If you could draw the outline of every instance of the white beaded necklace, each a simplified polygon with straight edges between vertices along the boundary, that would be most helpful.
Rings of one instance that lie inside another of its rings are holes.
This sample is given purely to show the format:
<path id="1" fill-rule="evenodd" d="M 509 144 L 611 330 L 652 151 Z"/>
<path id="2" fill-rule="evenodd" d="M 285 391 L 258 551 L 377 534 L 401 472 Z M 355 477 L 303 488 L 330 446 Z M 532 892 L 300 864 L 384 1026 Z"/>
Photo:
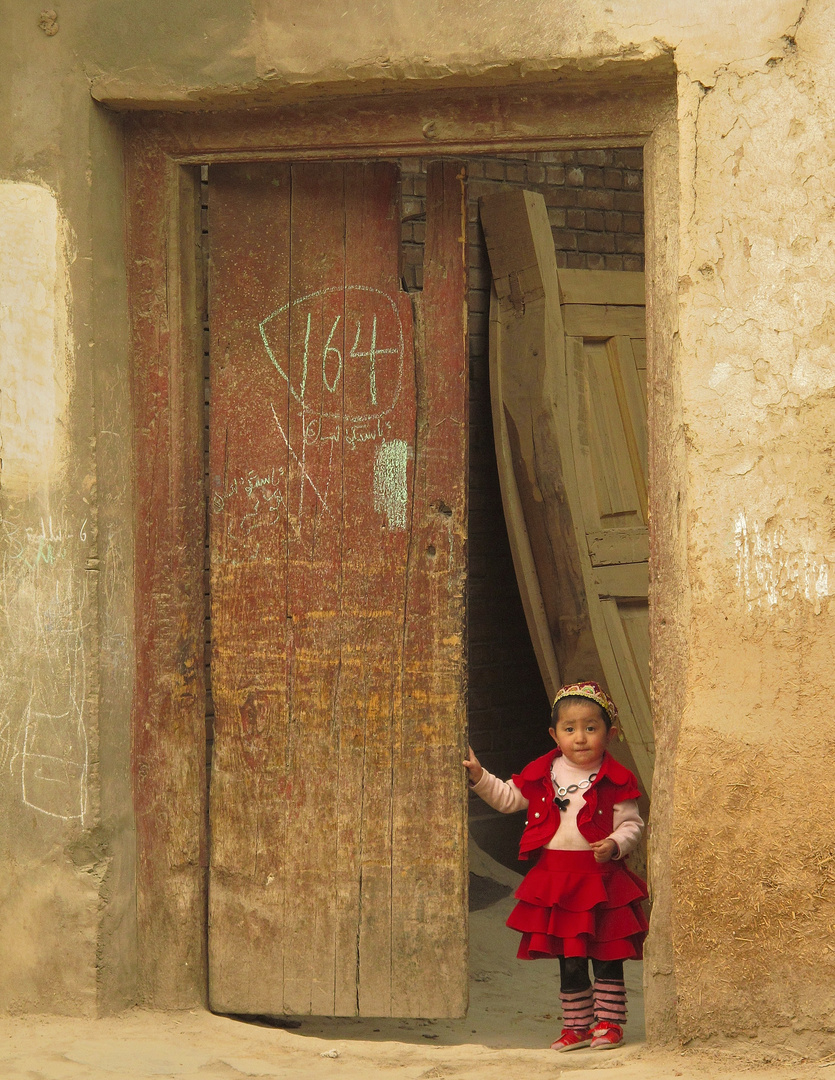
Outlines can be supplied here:
<path id="1" fill-rule="evenodd" d="M 594 772 L 589 775 L 587 779 L 565 786 L 560 786 L 555 778 L 554 767 L 552 764 L 551 773 L 552 783 L 555 789 L 556 794 L 554 800 L 554 804 L 563 812 L 567 811 L 570 801 L 570 796 L 576 792 L 588 789 L 597 777 L 599 772 Z"/>

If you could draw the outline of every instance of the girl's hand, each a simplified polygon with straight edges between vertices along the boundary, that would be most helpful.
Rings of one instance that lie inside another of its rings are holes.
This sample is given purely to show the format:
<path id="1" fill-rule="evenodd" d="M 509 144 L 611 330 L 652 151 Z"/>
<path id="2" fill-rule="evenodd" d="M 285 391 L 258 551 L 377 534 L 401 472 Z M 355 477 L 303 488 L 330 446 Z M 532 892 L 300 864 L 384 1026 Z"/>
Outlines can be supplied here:
<path id="1" fill-rule="evenodd" d="M 468 755 L 463 764 L 469 774 L 468 778 L 470 783 L 474 785 L 478 783 L 482 777 L 484 770 L 475 755 L 471 747 L 468 746 Z"/>
<path id="2" fill-rule="evenodd" d="M 618 852 L 618 847 L 615 841 L 609 838 L 592 843 L 590 846 L 594 854 L 595 861 L 599 863 L 610 861 Z"/>

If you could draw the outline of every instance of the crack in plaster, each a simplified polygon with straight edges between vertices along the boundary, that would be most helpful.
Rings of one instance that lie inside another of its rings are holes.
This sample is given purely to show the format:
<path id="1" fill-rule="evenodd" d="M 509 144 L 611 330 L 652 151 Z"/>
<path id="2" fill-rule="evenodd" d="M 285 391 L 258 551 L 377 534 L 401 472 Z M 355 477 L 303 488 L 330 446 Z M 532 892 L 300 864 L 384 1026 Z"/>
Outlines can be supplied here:
<path id="1" fill-rule="evenodd" d="M 702 78 L 690 78 L 689 82 L 699 95 L 696 105 L 693 120 L 693 141 L 694 153 L 692 174 L 693 178 L 692 184 L 694 193 L 693 204 L 688 224 L 692 227 L 697 210 L 698 200 L 698 180 L 700 136 L 699 127 L 702 105 L 705 99 L 717 87 L 721 77 L 733 74 L 741 82 L 761 72 L 757 66 L 746 72 L 734 70 L 736 65 L 748 63 L 758 58 L 753 57 L 738 57 L 715 68 L 712 77 L 712 81 L 707 82 Z M 797 52 L 796 32 L 804 20 L 809 0 L 805 0 L 796 20 L 780 38 L 783 45 L 783 56 L 772 55 L 766 61 L 767 69 L 783 62 L 788 56 Z M 732 125 L 721 138 L 726 138 L 743 118 L 736 117 Z M 675 56 L 675 49 L 670 50 Z"/>

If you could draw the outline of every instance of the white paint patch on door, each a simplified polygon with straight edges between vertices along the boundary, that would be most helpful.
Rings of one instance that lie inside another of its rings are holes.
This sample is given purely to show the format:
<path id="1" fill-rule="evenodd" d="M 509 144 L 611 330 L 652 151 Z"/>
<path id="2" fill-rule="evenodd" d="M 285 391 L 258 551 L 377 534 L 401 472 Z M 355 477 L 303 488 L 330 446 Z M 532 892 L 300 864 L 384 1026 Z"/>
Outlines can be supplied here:
<path id="1" fill-rule="evenodd" d="M 737 514 L 734 530 L 737 564 L 737 579 L 749 608 L 767 606 L 773 608 L 782 603 L 795 601 L 798 597 L 813 605 L 816 614 L 820 613 L 822 600 L 830 594 L 830 562 L 809 550 L 810 546 L 801 537 L 790 537 L 781 529 L 765 530 L 756 522 L 749 523 L 744 512 Z"/>
<path id="2" fill-rule="evenodd" d="M 55 196 L 47 189 L 31 183 L 0 182 L 0 460 L 0 487 L 6 494 L 25 496 L 38 488 L 47 486 L 62 458 L 67 389 L 68 303 L 66 264 L 64 253 L 64 228 Z"/>
<path id="3" fill-rule="evenodd" d="M 374 507 L 377 512 L 385 514 L 389 529 L 405 529 L 407 516 L 407 464 L 409 453 L 409 444 L 402 440 L 384 440 L 378 446 L 375 453 L 374 472 Z"/>

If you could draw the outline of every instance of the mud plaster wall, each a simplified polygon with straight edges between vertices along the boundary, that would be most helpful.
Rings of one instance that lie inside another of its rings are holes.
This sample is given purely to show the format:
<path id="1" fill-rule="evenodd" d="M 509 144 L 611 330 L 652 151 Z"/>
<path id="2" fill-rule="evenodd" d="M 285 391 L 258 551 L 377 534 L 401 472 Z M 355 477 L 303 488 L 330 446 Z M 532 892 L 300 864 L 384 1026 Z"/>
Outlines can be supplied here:
<path id="1" fill-rule="evenodd" d="M 325 1 L 309 11 L 279 0 L 213 0 L 172 5 L 82 1 L 58 10 L 57 35 L 38 26 L 40 5 L 6 0 L 0 179 L 44 188 L 55 196 L 68 249 L 69 293 L 62 293 L 69 328 L 63 466 L 13 500 L 16 524 L 36 537 L 47 507 L 70 535 L 65 559 L 87 673 L 88 819 L 52 819 L 20 802 L 20 776 L 4 773 L 4 891 L 14 877 L 20 902 L 3 895 L 1 940 L 16 946 L 0 988 L 2 1007 L 83 1010 L 115 1000 L 130 983 L 130 827 L 126 782 L 130 599 L 125 313 L 121 273 L 121 183 L 116 126 L 92 106 L 88 93 L 114 106 L 158 105 L 192 107 L 396 88 L 601 79 L 633 88 L 645 74 L 676 68 L 679 106 L 676 123 L 657 135 L 658 158 L 647 160 L 647 208 L 660 210 L 647 234 L 650 339 L 667 343 L 653 358 L 654 703 L 659 739 L 653 842 L 656 905 L 647 969 L 650 1030 L 654 1038 L 749 1034 L 830 1047 L 833 1029 L 832 862 L 833 733 L 831 435 L 834 422 L 831 295 L 833 290 L 833 0 L 756 3 L 751 0 L 712 0 L 687 13 L 669 0 L 613 0 L 604 6 L 550 0 L 521 8 L 509 0 L 478 0 L 460 5 L 390 0 L 373 8 Z M 42 653 L 27 682 L 6 668 L 1 682 L 13 724 L 20 731 L 33 685 L 47 686 L 54 669 Z M 13 623 L 35 622 L 34 592 Z M 112 566 L 112 592 L 101 588 L 105 565 Z M 93 531 L 79 532 L 92 507 Z"/>
<path id="2" fill-rule="evenodd" d="M 755 1032 L 759 1015 L 799 1045 L 835 1028 L 835 840 L 830 811 L 835 761 L 835 720 L 828 703 L 833 691 L 833 437 L 835 433 L 835 381 L 832 286 L 835 263 L 833 107 L 833 5 L 811 3 L 782 59 L 749 74 L 723 72 L 710 89 L 681 86 L 681 129 L 697 142 L 689 185 L 683 185 L 680 314 L 683 401 L 687 452 L 688 549 L 692 603 L 688 686 L 676 763 L 673 873 L 683 875 L 672 905 L 680 1025 L 695 1037 L 716 1031 Z"/>
<path id="3" fill-rule="evenodd" d="M 125 334 L 113 312 L 124 314 L 119 148 L 111 122 L 89 106 L 87 85 L 66 38 L 43 33 L 33 5 L 12 3 L 0 13 L 6 31 L 0 104 L 4 119 L 0 147 L 0 818 L 0 971 L 0 1010 L 92 1013 L 130 1001 L 130 906 L 132 901 L 127 737 L 131 655 L 129 578 L 132 527 L 128 515 L 130 427 L 120 368 L 126 361 Z"/>
<path id="4" fill-rule="evenodd" d="M 0 272 L 0 448 L 0 542 L 2 546 L 0 648 L 0 759 L 4 810 L 3 849 L 8 872 L 3 876 L 3 940 L 6 966 L 34 973 L 45 966 L 41 948 L 67 958 L 69 941 L 88 933 L 91 912 L 84 902 L 84 881 L 76 876 L 62 882 L 61 868 L 52 864 L 60 837 L 83 828 L 92 815 L 89 780 L 95 750 L 87 692 L 89 598 L 86 577 L 73 568 L 87 537 L 88 516 L 80 522 L 62 496 L 68 450 L 66 433 L 69 363 L 72 347 L 68 317 L 68 239 L 55 194 L 33 183 L 0 183 L 0 244 L 5 255 Z M 20 953 L 21 938 L 16 929 L 34 923 L 63 924 L 62 941 L 46 935 L 39 950 Z M 81 994 L 90 994 L 90 969 L 82 973 Z M 23 985 L 15 992 L 26 1000 Z"/>

